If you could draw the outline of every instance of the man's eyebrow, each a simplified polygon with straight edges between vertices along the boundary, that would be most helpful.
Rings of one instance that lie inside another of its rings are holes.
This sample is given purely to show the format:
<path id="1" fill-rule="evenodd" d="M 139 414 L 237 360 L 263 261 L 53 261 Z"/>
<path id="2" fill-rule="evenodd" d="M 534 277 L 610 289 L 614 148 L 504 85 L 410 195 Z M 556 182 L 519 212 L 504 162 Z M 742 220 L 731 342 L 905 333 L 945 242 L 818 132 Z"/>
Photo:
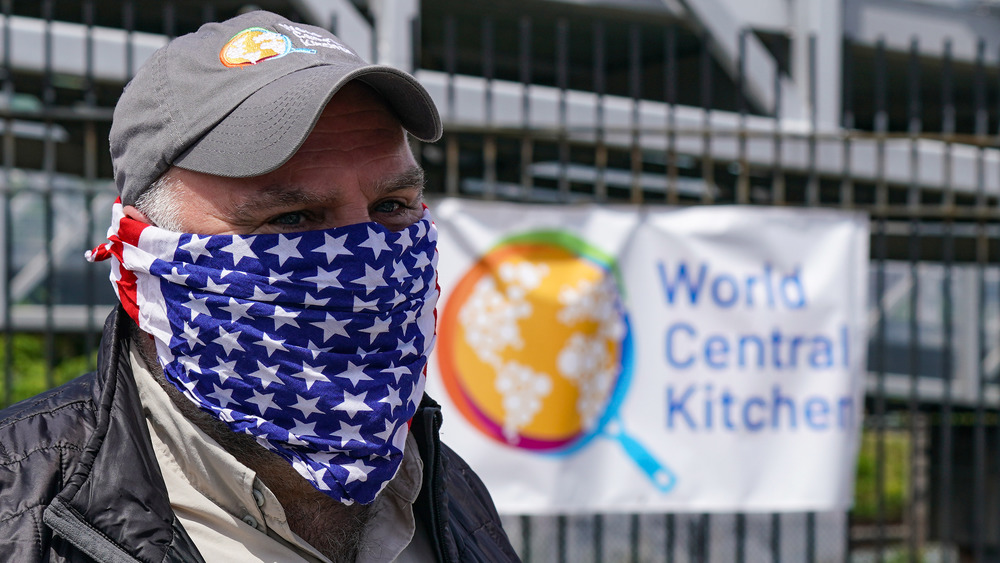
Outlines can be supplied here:
<path id="1" fill-rule="evenodd" d="M 245 199 L 232 207 L 231 212 L 233 219 L 252 218 L 261 210 L 302 205 L 321 205 L 338 196 L 323 197 L 293 186 L 272 186 L 256 192 L 252 198 Z M 402 172 L 379 181 L 374 189 L 376 196 L 384 196 L 400 190 L 419 188 L 422 194 L 425 182 L 425 172 L 420 166 L 414 166 Z"/>
<path id="2" fill-rule="evenodd" d="M 253 197 L 245 199 L 234 206 L 231 211 L 233 217 L 237 219 L 253 217 L 256 212 L 267 209 L 303 205 L 317 204 L 322 203 L 323 198 L 319 198 L 304 190 L 293 188 L 275 186 L 258 191 Z"/>
<path id="3" fill-rule="evenodd" d="M 395 191 L 414 188 L 419 188 L 422 193 L 425 182 L 425 174 L 423 169 L 418 166 L 414 166 L 403 172 L 379 181 L 375 190 L 376 195 L 386 195 Z"/>

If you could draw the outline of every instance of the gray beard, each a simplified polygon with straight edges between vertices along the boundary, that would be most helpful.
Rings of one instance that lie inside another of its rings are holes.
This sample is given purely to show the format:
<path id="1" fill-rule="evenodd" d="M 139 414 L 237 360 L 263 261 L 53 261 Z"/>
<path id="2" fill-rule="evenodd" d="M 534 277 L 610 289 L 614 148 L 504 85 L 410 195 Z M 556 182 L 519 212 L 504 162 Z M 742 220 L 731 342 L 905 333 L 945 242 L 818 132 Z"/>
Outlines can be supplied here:
<path id="1" fill-rule="evenodd" d="M 157 360 L 153 340 L 133 324 L 132 338 L 141 358 L 157 382 L 182 414 L 239 461 L 257 473 L 257 477 L 272 491 L 284 509 L 290 529 L 314 548 L 335 563 L 354 563 L 359 552 L 373 547 L 365 545 L 365 532 L 375 512 L 374 504 L 366 505 L 359 504 L 345 505 L 320 492 L 296 472 L 287 461 L 259 444 L 252 436 L 231 431 L 227 425 L 196 406 L 165 378 L 162 368 Z"/>

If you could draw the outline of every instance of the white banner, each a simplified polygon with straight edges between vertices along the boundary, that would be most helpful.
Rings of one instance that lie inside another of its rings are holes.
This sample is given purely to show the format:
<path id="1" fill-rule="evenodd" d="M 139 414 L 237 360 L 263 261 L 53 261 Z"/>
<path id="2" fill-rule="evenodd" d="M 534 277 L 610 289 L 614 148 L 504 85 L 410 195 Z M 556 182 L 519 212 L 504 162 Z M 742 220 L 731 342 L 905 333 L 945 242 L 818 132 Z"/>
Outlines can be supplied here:
<path id="1" fill-rule="evenodd" d="M 850 507 L 863 404 L 863 379 L 866 362 L 866 299 L 869 231 L 863 214 L 817 209 L 712 206 L 658 210 L 628 206 L 544 206 L 445 200 L 432 208 L 439 231 L 440 281 L 444 297 L 439 305 L 438 344 L 430 365 L 428 390 L 445 407 L 444 440 L 467 459 L 487 484 L 501 512 L 530 514 L 611 511 L 793 511 L 846 509 Z"/>

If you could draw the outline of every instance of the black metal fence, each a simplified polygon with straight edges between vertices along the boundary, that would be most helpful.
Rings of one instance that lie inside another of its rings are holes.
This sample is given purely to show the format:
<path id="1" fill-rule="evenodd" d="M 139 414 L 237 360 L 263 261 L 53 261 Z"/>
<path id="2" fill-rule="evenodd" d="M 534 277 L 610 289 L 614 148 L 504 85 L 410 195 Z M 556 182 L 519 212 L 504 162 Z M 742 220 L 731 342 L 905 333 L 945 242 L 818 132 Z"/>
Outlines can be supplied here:
<path id="1" fill-rule="evenodd" d="M 973 58 L 954 56 L 951 45 L 912 45 L 908 53 L 844 39 L 841 68 L 811 68 L 812 76 L 801 78 L 807 107 L 816 108 L 818 72 L 841 75 L 841 121 L 830 126 L 808 111 L 798 120 L 785 118 L 790 50 L 816 47 L 792 45 L 787 38 L 745 31 L 739 35 L 735 66 L 718 60 L 713 37 L 684 21 L 646 12 L 503 0 L 486 5 L 425 0 L 415 30 L 415 69 L 439 102 L 447 127 L 443 141 L 414 148 L 427 173 L 429 195 L 557 203 L 586 201 L 673 205 L 731 204 L 833 207 L 868 211 L 872 222 L 870 343 L 865 425 L 855 508 L 851 513 L 721 514 L 606 514 L 548 517 L 504 516 L 509 535 L 525 561 L 1000 561 L 1000 267 L 1000 150 L 1000 74 L 996 57 L 981 46 Z M 170 36 L 192 30 L 203 20 L 234 15 L 236 3 L 162 2 L 153 12 L 132 2 L 0 0 L 3 19 L 0 67 L 0 120 L 2 147 L 0 237 L 3 404 L 76 376 L 93 363 L 97 328 L 114 302 L 103 268 L 84 265 L 82 252 L 103 240 L 113 193 L 106 140 L 116 94 L 144 56 Z M 767 47 L 773 72 L 748 86 L 752 40 Z M 297 17 L 283 2 L 264 6 Z"/>

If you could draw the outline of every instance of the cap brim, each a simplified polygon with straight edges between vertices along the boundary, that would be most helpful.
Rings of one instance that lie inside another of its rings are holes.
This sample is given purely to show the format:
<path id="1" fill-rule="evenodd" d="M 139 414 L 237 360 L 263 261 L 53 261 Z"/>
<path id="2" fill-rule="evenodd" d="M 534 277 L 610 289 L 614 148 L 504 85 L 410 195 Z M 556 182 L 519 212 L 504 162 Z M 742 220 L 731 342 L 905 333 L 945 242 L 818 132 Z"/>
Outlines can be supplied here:
<path id="1" fill-rule="evenodd" d="M 384 98 L 399 119 L 403 127 L 418 139 L 431 142 L 441 137 L 442 127 L 437 110 L 427 91 L 412 77 L 394 68 L 381 65 L 371 65 L 350 70 L 334 65 L 324 65 L 304 69 L 288 74 L 256 91 L 173 161 L 174 165 L 190 170 L 227 177 L 246 177 L 262 175 L 277 169 L 295 153 L 309 135 L 326 105 L 342 86 L 357 79 L 370 86 Z"/>

